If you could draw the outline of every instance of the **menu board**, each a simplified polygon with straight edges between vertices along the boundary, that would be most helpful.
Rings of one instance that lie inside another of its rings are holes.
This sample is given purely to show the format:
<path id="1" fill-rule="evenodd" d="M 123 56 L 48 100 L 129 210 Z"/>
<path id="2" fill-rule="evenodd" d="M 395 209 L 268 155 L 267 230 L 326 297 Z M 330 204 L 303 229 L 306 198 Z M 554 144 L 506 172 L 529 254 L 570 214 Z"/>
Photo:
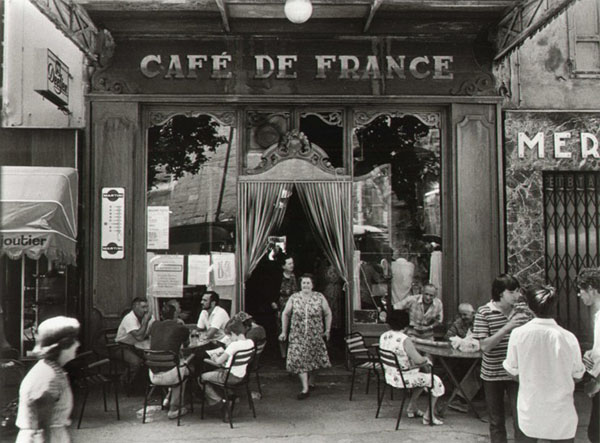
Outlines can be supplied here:
<path id="1" fill-rule="evenodd" d="M 124 259 L 124 229 L 125 207 L 125 195 L 124 188 L 120 187 L 102 187 L 101 212 L 101 259 Z"/>
<path id="2" fill-rule="evenodd" d="M 169 250 L 169 206 L 149 206 L 147 209 L 147 249 L 152 250 Z"/>

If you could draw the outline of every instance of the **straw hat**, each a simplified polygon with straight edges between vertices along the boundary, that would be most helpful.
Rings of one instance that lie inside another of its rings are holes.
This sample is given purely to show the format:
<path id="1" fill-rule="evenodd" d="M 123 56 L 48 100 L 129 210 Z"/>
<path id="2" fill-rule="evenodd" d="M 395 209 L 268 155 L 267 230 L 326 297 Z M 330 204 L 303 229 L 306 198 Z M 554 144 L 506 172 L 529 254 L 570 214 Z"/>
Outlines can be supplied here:
<path id="1" fill-rule="evenodd" d="M 78 336 L 80 328 L 80 324 L 78 320 L 74 318 L 63 316 L 58 316 L 47 319 L 38 326 L 36 340 L 36 344 L 33 352 L 37 355 L 43 356 L 60 345 L 66 339 L 73 339 Z"/>

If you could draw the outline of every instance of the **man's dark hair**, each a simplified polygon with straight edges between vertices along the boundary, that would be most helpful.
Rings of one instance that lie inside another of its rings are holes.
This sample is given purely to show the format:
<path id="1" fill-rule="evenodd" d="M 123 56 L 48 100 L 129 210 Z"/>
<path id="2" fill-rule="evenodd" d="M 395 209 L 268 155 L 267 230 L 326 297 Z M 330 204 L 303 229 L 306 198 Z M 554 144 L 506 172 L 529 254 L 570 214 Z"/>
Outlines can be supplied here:
<path id="1" fill-rule="evenodd" d="M 491 297 L 493 301 L 499 301 L 501 295 L 505 290 L 514 291 L 520 287 L 518 280 L 513 276 L 509 274 L 501 274 L 495 278 L 492 284 L 492 295 Z"/>
<path id="2" fill-rule="evenodd" d="M 131 305 L 132 307 L 140 303 L 147 302 L 147 299 L 142 297 L 135 297 L 132 301 Z"/>
<path id="3" fill-rule="evenodd" d="M 576 284 L 578 288 L 585 289 L 589 289 L 591 288 L 600 291 L 600 268 L 583 268 L 579 273 L 576 280 Z"/>
<path id="4" fill-rule="evenodd" d="M 176 308 L 173 304 L 169 303 L 165 303 L 162 307 L 161 311 L 163 320 L 171 320 L 175 318 L 176 314 Z"/>
<path id="5" fill-rule="evenodd" d="M 219 294 L 214 291 L 207 291 L 206 290 L 205 295 L 208 294 L 210 297 L 210 302 L 214 302 L 216 306 L 219 305 L 220 299 L 220 298 Z"/>
<path id="6" fill-rule="evenodd" d="M 232 332 L 238 335 L 245 334 L 247 331 L 247 329 L 242 322 L 237 319 L 230 319 L 227 323 L 224 328 L 225 333 L 230 333 Z"/>
<path id="7" fill-rule="evenodd" d="M 276 255 L 276 260 L 279 267 L 283 267 L 288 259 L 293 259 L 293 256 L 287 254 L 283 252 L 281 252 Z"/>
<path id="8" fill-rule="evenodd" d="M 528 306 L 538 318 L 554 318 L 556 305 L 558 301 L 557 293 L 554 288 L 547 286 L 536 285 L 525 288 L 524 291 Z"/>
<path id="9" fill-rule="evenodd" d="M 391 329 L 398 331 L 402 330 L 407 327 L 410 323 L 410 317 L 408 311 L 404 310 L 393 310 L 388 317 L 387 322 Z"/>

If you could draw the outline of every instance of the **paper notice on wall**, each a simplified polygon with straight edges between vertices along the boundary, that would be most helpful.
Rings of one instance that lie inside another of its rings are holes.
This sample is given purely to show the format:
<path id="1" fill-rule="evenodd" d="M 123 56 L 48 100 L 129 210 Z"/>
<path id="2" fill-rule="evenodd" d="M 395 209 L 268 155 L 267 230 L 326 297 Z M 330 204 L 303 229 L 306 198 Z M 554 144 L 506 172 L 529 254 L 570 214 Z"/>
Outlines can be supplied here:
<path id="1" fill-rule="evenodd" d="M 188 271 L 187 284 L 192 285 L 209 285 L 210 259 L 210 255 L 188 255 Z"/>
<path id="2" fill-rule="evenodd" d="M 150 258 L 149 269 L 149 283 L 148 293 L 155 297 L 183 297 L 184 256 L 180 255 L 156 255 Z"/>
<path id="3" fill-rule="evenodd" d="M 229 286 L 235 284 L 235 253 L 214 253 L 210 256 L 212 260 L 213 282 L 215 286 Z"/>
<path id="4" fill-rule="evenodd" d="M 149 206 L 147 209 L 147 249 L 152 250 L 160 249 L 161 250 L 169 250 L 169 206 Z"/>

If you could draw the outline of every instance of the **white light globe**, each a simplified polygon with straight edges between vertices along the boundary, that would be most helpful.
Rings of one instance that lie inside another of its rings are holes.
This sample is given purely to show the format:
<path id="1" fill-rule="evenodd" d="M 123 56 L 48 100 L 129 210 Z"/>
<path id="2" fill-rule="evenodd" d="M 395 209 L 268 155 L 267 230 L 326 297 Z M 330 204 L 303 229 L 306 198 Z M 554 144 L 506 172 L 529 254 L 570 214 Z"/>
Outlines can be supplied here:
<path id="1" fill-rule="evenodd" d="M 286 0 L 284 8 L 285 15 L 292 23 L 299 24 L 306 22 L 311 16 L 313 8 L 310 0 Z"/>

